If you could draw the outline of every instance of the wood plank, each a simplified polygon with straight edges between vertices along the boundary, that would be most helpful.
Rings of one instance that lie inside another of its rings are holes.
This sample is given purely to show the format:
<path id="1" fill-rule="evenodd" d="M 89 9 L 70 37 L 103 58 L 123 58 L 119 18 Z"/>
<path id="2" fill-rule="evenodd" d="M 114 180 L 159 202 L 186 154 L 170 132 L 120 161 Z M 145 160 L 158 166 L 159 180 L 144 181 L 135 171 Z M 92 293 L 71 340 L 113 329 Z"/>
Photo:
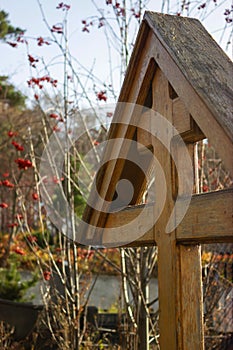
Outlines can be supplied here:
<path id="1" fill-rule="evenodd" d="M 161 350 L 172 349 L 177 349 L 178 338 L 177 327 L 177 310 L 178 310 L 176 302 L 177 278 L 177 268 L 176 270 L 177 262 L 177 252 L 178 248 L 176 245 L 175 239 L 170 235 L 161 235 L 159 238 L 157 234 L 158 254 L 158 283 L 159 305 L 159 323 L 160 335 L 159 342 Z"/>
<path id="2" fill-rule="evenodd" d="M 106 242 L 112 242 L 114 246 L 119 241 L 119 246 L 123 246 L 127 245 L 130 240 L 129 235 L 134 234 L 134 232 L 130 231 L 126 225 L 129 223 L 134 221 L 142 212 L 144 209 L 144 214 L 141 221 L 141 225 L 143 228 L 150 227 L 149 231 L 145 230 L 143 235 L 135 242 L 137 246 L 142 245 L 145 237 L 145 245 L 148 245 L 148 241 L 150 241 L 150 245 L 155 243 L 154 239 L 153 220 L 153 213 L 154 209 L 153 204 L 147 205 L 141 205 L 131 206 L 121 211 L 114 213 L 109 214 L 106 223 L 106 228 L 117 228 L 115 235 L 110 234 L 106 229 L 103 233 L 103 240 Z M 130 246 L 134 246 L 134 241 L 130 242 Z"/>
<path id="3" fill-rule="evenodd" d="M 176 303 L 177 307 L 176 320 L 176 324 L 178 337 L 177 338 L 178 342 L 177 346 L 177 350 L 186 350 L 187 340 L 189 337 L 188 329 L 187 324 L 189 320 L 193 320 L 193 327 L 189 331 L 193 333 L 189 340 L 191 340 L 190 349 L 193 349 L 199 341 L 199 337 L 200 329 L 196 325 L 196 310 L 201 310 L 202 304 L 192 305 L 189 310 L 188 318 L 183 317 L 183 312 L 185 312 L 185 308 L 188 300 L 186 292 L 190 286 L 190 275 L 188 280 L 184 272 L 188 272 L 183 268 L 184 264 L 185 258 L 190 259 L 190 257 L 185 255 L 181 246 L 177 246 L 177 251 L 177 264 L 176 268 L 177 272 L 176 277 Z M 178 183 L 177 172 L 173 171 L 176 175 L 176 185 L 173 189 L 179 189 L 179 195 L 177 192 L 175 198 L 178 196 L 190 196 L 190 178 L 191 180 L 190 172 L 188 175 L 189 168 L 186 163 L 187 162 L 183 155 L 183 151 L 188 150 L 192 165 L 193 165 L 192 172 L 194 172 L 194 143 L 186 144 L 179 142 L 174 144 L 177 169 L 182 169 L 182 174 L 184 177 L 185 181 Z M 196 289 L 201 290 L 200 274 L 196 280 Z M 193 255 L 192 263 L 196 266 L 198 266 L 199 260 Z M 193 277 L 193 271 L 198 272 L 193 265 L 190 273 Z M 199 326 L 202 327 L 202 323 L 199 322 Z M 190 127 L 192 127 L 191 120 L 190 118 Z M 194 272 L 194 278 L 197 276 Z M 195 191 L 194 187 L 191 191 Z M 194 342 L 192 338 L 196 338 Z M 200 349 L 198 345 L 196 349 Z M 177 234 L 177 228 L 176 230 L 176 236 Z M 185 115 L 185 110 L 183 116 Z"/>
<path id="4" fill-rule="evenodd" d="M 193 195 L 190 206 L 183 220 L 177 229 L 177 240 L 184 242 L 190 241 L 197 242 L 233 242 L 233 188 L 230 189 Z"/>
<path id="5" fill-rule="evenodd" d="M 186 350 L 204 350 L 203 323 L 203 307 L 202 284 L 201 275 L 202 277 L 201 258 L 201 250 L 199 245 L 187 245 L 189 246 L 179 245 L 180 269 L 180 274 L 179 281 L 180 285 L 178 289 L 177 297 L 178 301 L 176 302 L 180 305 L 179 316 L 179 320 L 178 324 L 180 325 L 179 330 L 180 337 L 179 338 L 179 349 Z"/>
<path id="6" fill-rule="evenodd" d="M 145 117 L 139 120 L 139 125 L 137 128 L 137 136 L 138 148 L 139 150 L 143 150 L 146 147 L 150 147 L 152 143 L 151 134 L 148 130 L 150 130 L 150 122 L 151 124 L 150 117 L 150 113 L 151 112 L 147 111 L 143 113 L 143 117 Z"/>
<path id="7" fill-rule="evenodd" d="M 193 143 L 201 140 L 205 138 L 205 136 L 193 119 L 186 107 L 180 98 L 179 97 L 175 99 L 174 99 L 172 104 L 173 108 L 173 124 L 174 126 L 180 134 L 183 140 L 188 143 L 192 142 Z"/>
<path id="8" fill-rule="evenodd" d="M 166 195 L 166 201 L 161 214 L 154 228 L 155 240 L 158 247 L 158 280 L 159 302 L 159 322 L 160 336 L 159 341 L 161 349 L 176 349 L 177 340 L 176 317 L 176 271 L 177 249 L 176 244 L 175 231 L 168 234 L 164 234 L 168 218 L 170 217 L 174 204 L 174 200 L 172 194 L 172 162 L 170 153 L 160 141 L 155 136 L 158 132 L 163 134 L 163 138 L 169 146 L 171 135 L 170 134 L 171 130 L 159 130 L 155 117 L 151 122 L 152 143 L 154 154 L 161 166 L 166 180 L 165 189 L 158 181 L 157 169 L 155 168 L 155 191 L 156 204 L 154 207 L 154 212 L 155 218 L 160 210 L 160 203 L 163 203 L 162 198 Z M 157 69 L 152 86 L 153 103 L 152 108 L 170 122 L 172 123 L 172 101 L 169 95 L 169 83 L 161 69 Z"/>
<path id="9" fill-rule="evenodd" d="M 184 104 L 179 97 L 175 99 L 174 99 L 172 103 L 172 107 L 173 123 L 174 126 L 177 130 L 181 134 L 190 130 L 191 130 L 191 120 L 189 112 Z"/>
<path id="10" fill-rule="evenodd" d="M 230 189 L 193 195 L 190 205 L 185 217 L 178 227 L 176 237 L 180 243 L 192 243 L 229 242 L 233 242 L 233 223 L 232 219 L 233 211 L 233 188 Z M 153 209 L 153 203 L 150 204 L 131 206 L 122 211 L 115 213 L 109 214 L 106 225 L 106 227 L 117 227 L 115 242 L 119 239 L 121 245 L 124 246 L 129 239 L 126 239 L 128 232 L 125 225 L 133 220 L 144 210 L 144 215 L 140 224 L 145 227 L 149 221 L 152 225 Z M 137 241 L 130 243 L 130 246 L 135 246 L 150 245 L 154 244 L 153 227 L 150 230 L 140 237 Z"/>

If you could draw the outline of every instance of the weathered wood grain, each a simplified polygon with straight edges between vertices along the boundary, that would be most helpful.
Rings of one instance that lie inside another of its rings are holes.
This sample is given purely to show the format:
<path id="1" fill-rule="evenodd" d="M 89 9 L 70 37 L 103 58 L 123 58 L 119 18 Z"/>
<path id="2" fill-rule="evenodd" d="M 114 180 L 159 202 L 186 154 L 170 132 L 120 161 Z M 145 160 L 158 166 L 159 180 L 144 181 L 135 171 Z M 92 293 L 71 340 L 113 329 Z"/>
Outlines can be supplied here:
<path id="1" fill-rule="evenodd" d="M 110 234 L 107 230 L 103 231 L 103 241 L 108 242 L 113 245 L 117 245 L 119 242 L 119 246 L 126 246 L 130 241 L 130 247 L 134 244 L 133 240 L 133 236 L 135 232 L 129 230 L 127 226 L 128 223 L 132 222 L 144 211 L 143 219 L 142 219 L 140 224 L 142 228 L 150 227 L 149 231 L 145 233 L 146 229 L 144 231 L 146 239 L 145 240 L 144 245 L 148 245 L 148 240 L 150 240 L 150 244 L 153 245 L 155 244 L 154 238 L 153 221 L 153 210 L 154 212 L 153 204 L 145 206 L 146 205 L 138 205 L 130 207 L 116 213 L 109 214 L 106 223 L 105 228 L 119 228 L 114 235 Z M 135 242 L 137 246 L 143 245 L 143 236 L 138 239 L 140 240 Z M 135 226 L 135 230 L 139 229 Z"/>
<path id="2" fill-rule="evenodd" d="M 201 278 L 202 274 L 201 263 L 201 250 L 199 245 L 187 245 L 189 246 L 180 245 L 179 248 L 180 268 L 179 275 L 180 273 L 179 281 L 180 285 L 177 289 L 178 292 L 177 297 L 177 304 L 180 308 L 179 313 L 179 330 L 180 334 L 179 339 L 179 348 L 183 350 L 204 350 L 203 319 L 203 310 L 202 283 Z"/>
<path id="3" fill-rule="evenodd" d="M 227 134 L 233 139 L 233 116 L 232 112 L 233 104 L 233 66 L 230 59 L 197 19 L 161 14 L 147 11 L 145 14 L 144 20 L 149 24 L 155 34 L 169 53 L 171 57 L 201 98 L 208 106 L 219 123 L 220 127 L 224 128 Z M 173 86 L 177 92 L 176 87 Z"/>
<path id="4" fill-rule="evenodd" d="M 177 229 L 177 240 L 184 242 L 192 241 L 195 242 L 233 242 L 233 188 L 224 190 L 194 195 L 192 198 L 189 208 L 183 220 Z"/>
<path id="5" fill-rule="evenodd" d="M 176 231 L 176 237 L 179 243 L 187 244 L 194 243 L 228 242 L 233 242 L 233 188 L 219 191 L 193 195 L 189 208 L 185 216 Z M 153 203 L 144 205 L 132 206 L 120 212 L 109 214 L 106 227 L 119 227 L 119 234 L 116 234 L 116 242 L 118 238 L 122 246 L 126 243 L 127 231 L 124 227 L 127 223 L 133 220 L 144 210 L 145 214 L 141 224 L 145 228 L 148 222 L 152 222 L 153 212 Z M 134 246 L 151 245 L 155 243 L 153 232 L 153 228 L 152 228 L 136 241 L 131 243 L 130 246 Z"/>
<path id="6" fill-rule="evenodd" d="M 155 171 L 155 182 L 154 189 L 156 201 L 154 208 L 154 214 L 156 218 L 159 209 L 162 202 L 162 198 L 166 195 L 166 201 L 163 209 L 154 229 L 154 235 L 158 248 L 158 279 L 159 301 L 159 320 L 160 336 L 159 341 L 161 349 L 176 349 L 177 340 L 176 317 L 176 269 L 177 251 L 175 231 L 168 234 L 164 234 L 168 218 L 170 217 L 174 204 L 174 199 L 172 193 L 173 184 L 172 167 L 172 162 L 170 153 L 156 137 L 152 137 L 152 144 L 155 155 L 163 170 L 166 181 L 165 188 L 158 182 L 156 168 Z M 153 101 L 152 108 L 172 124 L 172 101 L 169 96 L 169 83 L 163 72 L 157 68 L 152 85 L 152 99 Z M 152 119 L 151 127 L 152 135 L 156 135 L 157 125 L 156 119 Z M 169 130 L 161 130 L 168 145 L 171 137 Z"/>
<path id="7" fill-rule="evenodd" d="M 209 140 L 211 144 L 215 146 L 216 151 L 223 161 L 227 169 L 233 175 L 233 148 L 232 139 L 220 125 L 206 104 L 204 100 L 202 100 L 189 81 L 185 78 L 184 74 L 176 64 L 157 37 L 155 35 L 154 42 L 154 55 L 158 57 L 157 62 L 167 77 L 169 77 L 169 81 L 176 87 L 176 90 L 183 102 L 189 110 L 189 112 L 203 133 Z"/>
<path id="8" fill-rule="evenodd" d="M 180 134 L 187 132 L 192 128 L 191 124 L 191 120 L 189 112 L 179 97 L 175 99 L 174 99 L 172 103 L 172 107 L 173 123 L 174 126 Z"/>
<path id="9" fill-rule="evenodd" d="M 178 48 L 168 48 L 166 43 L 160 33 L 160 26 L 157 26 L 156 20 L 158 15 L 159 20 L 161 15 L 162 20 L 166 28 L 169 28 L 169 20 L 166 25 L 166 18 L 170 19 L 170 15 L 164 15 L 154 14 L 154 16 L 151 20 L 148 16 L 145 16 L 145 21 L 151 27 L 154 34 L 154 47 L 153 55 L 158 65 L 162 70 L 175 90 L 178 95 L 185 105 L 194 120 L 205 136 L 209 139 L 211 144 L 215 146 L 216 151 L 223 161 L 224 164 L 231 174 L 233 174 L 233 141 L 232 133 L 233 127 L 232 100 L 232 88 L 231 75 L 229 75 L 227 85 L 229 90 L 222 93 L 228 95 L 227 100 L 228 101 L 226 110 L 225 117 L 221 118 L 221 111 L 213 110 L 215 109 L 210 107 L 214 105 L 214 101 L 209 102 L 206 100 L 204 95 L 200 95 L 200 92 L 194 83 L 191 76 L 189 76 L 182 65 L 179 65 L 179 58 L 175 59 L 179 54 Z M 219 69 L 217 76 L 221 75 L 221 70 L 227 68 L 217 65 L 216 70 Z M 176 40 L 184 42 L 188 39 L 186 36 L 181 39 L 176 36 Z M 209 86 L 208 84 L 203 86 L 207 94 Z M 183 20 L 187 22 L 191 19 L 186 18 Z M 190 70 L 195 70 L 195 67 L 191 66 Z M 229 60 L 229 70 L 232 65 Z M 228 72 L 224 72 L 225 76 L 228 75 Z M 221 107 L 221 102 L 216 101 Z M 205 58 L 208 63 L 208 55 Z M 225 58 L 225 54 L 222 51 L 222 54 Z M 180 26 L 184 22 L 179 22 Z M 181 57 L 185 60 L 182 53 Z M 169 33 L 169 29 L 165 33 Z M 211 72 L 214 76 L 214 71 Z"/>
<path id="10" fill-rule="evenodd" d="M 199 141 L 205 138 L 205 136 L 198 126 L 197 125 L 187 109 L 185 105 L 179 97 L 175 99 L 174 99 L 172 104 L 173 112 L 173 124 L 174 126 L 180 134 L 182 138 L 185 142 L 192 143 Z"/>
<path id="11" fill-rule="evenodd" d="M 137 129 L 137 136 L 138 148 L 139 150 L 143 150 L 144 147 L 150 147 L 152 143 L 151 133 L 148 131 L 146 130 L 150 130 L 150 126 L 151 122 L 150 117 L 150 113 L 149 111 L 145 111 L 143 115 L 144 118 L 141 118 L 139 121 L 139 125 Z"/>

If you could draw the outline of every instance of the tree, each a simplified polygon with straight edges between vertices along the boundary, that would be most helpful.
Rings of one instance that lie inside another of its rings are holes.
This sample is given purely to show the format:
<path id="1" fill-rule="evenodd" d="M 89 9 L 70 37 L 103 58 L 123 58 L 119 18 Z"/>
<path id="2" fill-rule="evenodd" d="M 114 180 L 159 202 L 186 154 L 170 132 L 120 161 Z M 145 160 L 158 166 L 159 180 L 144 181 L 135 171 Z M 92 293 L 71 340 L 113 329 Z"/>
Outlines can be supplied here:
<path id="1" fill-rule="evenodd" d="M 11 25 L 9 19 L 8 20 L 9 15 L 3 10 L 1 10 L 0 13 L 0 40 L 6 40 L 11 37 L 15 37 L 25 31 L 18 27 L 15 27 Z"/>
<path id="2" fill-rule="evenodd" d="M 25 97 L 18 89 L 17 91 L 13 84 L 9 83 L 8 78 L 7 76 L 0 76 L 0 102 L 2 102 L 3 104 L 7 104 L 11 107 L 20 108 L 26 107 L 25 106 L 26 95 Z"/>
<path id="3" fill-rule="evenodd" d="M 25 107 L 25 103 L 26 97 L 19 91 L 15 88 L 13 84 L 9 83 L 8 76 L 0 76 L 0 102 L 4 104 L 8 104 L 12 107 L 18 107 L 20 108 Z M 5 41 L 12 38 L 13 39 L 19 40 L 20 36 L 24 34 L 25 30 L 20 29 L 22 28 L 12 26 L 8 18 L 10 16 L 4 10 L 0 10 L 0 40 Z M 15 44 L 9 43 L 14 46 L 15 48 Z"/>

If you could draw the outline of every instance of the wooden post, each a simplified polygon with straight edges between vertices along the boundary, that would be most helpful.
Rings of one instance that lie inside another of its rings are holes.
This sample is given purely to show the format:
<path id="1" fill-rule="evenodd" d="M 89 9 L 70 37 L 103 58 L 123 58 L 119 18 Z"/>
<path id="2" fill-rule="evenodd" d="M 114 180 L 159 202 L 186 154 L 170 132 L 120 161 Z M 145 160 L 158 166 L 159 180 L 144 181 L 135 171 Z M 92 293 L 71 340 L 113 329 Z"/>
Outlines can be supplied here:
<path id="1" fill-rule="evenodd" d="M 178 324 L 179 340 L 179 349 L 186 350 L 204 350 L 203 325 L 203 309 L 202 282 L 201 278 L 202 274 L 201 263 L 201 250 L 199 245 L 179 245 L 179 265 L 180 269 L 179 278 L 179 285 L 177 289 L 177 296 L 179 308 L 179 315 L 177 320 Z"/>
<path id="2" fill-rule="evenodd" d="M 172 196 L 173 189 L 172 178 L 172 169 L 171 156 L 162 144 L 156 138 L 152 138 L 152 143 L 155 155 L 164 170 L 166 179 L 166 189 L 160 189 L 158 185 L 155 189 L 155 195 L 158 202 L 164 194 L 159 191 L 167 191 L 166 203 L 162 213 L 156 225 L 155 240 L 158 246 L 158 275 L 159 297 L 159 311 L 160 345 L 161 349 L 176 349 L 177 342 L 176 323 L 176 270 L 177 252 L 175 231 L 168 234 L 165 233 L 167 218 L 170 216 L 174 203 Z M 172 122 L 172 103 L 169 97 L 169 85 L 166 78 L 160 69 L 157 69 L 153 82 L 153 109 L 160 113 L 163 117 Z M 152 135 L 155 135 L 157 126 L 155 121 L 151 126 Z M 156 173 L 155 175 L 155 184 L 156 182 Z"/>
<path id="3" fill-rule="evenodd" d="M 189 246 L 177 245 L 176 234 L 176 230 L 169 233 L 165 232 L 167 221 L 171 214 L 173 208 L 178 186 L 175 169 L 169 151 L 156 139 L 152 139 L 152 143 L 155 156 L 159 161 L 164 171 L 166 179 L 166 187 L 167 195 L 165 207 L 158 221 L 155 226 L 155 240 L 158 246 L 158 271 L 159 293 L 159 302 L 160 316 L 159 320 L 160 334 L 160 343 L 161 349 L 178 349 L 183 350 L 190 349 L 203 349 L 202 295 L 201 278 L 200 251 L 197 245 Z M 153 82 L 153 108 L 169 121 L 184 129 L 178 130 L 191 140 L 195 135 L 195 130 L 193 131 L 188 113 L 181 101 L 177 99 L 173 101 L 169 93 L 170 89 L 169 83 L 161 70 L 157 69 Z M 175 149 L 179 163 L 184 161 L 180 155 L 182 145 L 176 144 Z M 193 144 L 187 146 L 192 160 L 193 158 Z M 158 193 L 160 190 L 157 185 L 155 190 L 157 201 L 161 198 Z M 155 125 L 151 125 L 152 135 L 155 135 L 156 127 L 156 120 Z M 182 184 L 181 192 L 186 195 L 186 184 Z M 169 130 L 163 130 L 165 136 L 171 137 Z M 185 172 L 187 164 L 179 164 Z M 185 119 L 187 123 L 181 123 Z M 195 321 L 191 320 L 195 317 Z M 190 338 L 190 331 L 192 335 Z"/>
<path id="4" fill-rule="evenodd" d="M 140 350 L 149 350 L 149 321 L 146 308 L 145 309 L 144 303 L 141 303 L 140 313 L 139 318 L 139 338 Z M 144 257 L 145 254 L 143 254 L 143 261 L 141 269 L 141 288 L 145 303 L 149 303 L 149 282 L 146 277 L 147 273 L 146 259 Z"/>

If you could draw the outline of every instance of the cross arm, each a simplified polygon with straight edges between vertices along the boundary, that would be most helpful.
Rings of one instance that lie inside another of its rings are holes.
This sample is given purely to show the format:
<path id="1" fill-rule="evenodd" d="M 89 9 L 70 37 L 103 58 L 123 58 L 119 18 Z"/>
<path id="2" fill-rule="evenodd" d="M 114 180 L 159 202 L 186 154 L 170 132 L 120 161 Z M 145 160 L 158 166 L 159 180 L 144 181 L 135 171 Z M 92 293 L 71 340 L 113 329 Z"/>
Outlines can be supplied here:
<path id="1" fill-rule="evenodd" d="M 184 218 L 176 230 L 176 238 L 179 243 L 196 243 L 229 242 L 233 241 L 233 188 L 219 191 L 193 195 L 191 201 L 189 208 Z M 147 205 L 131 206 L 120 212 L 109 214 L 106 225 L 108 227 L 119 227 L 119 236 L 116 234 L 116 243 L 119 239 L 119 245 L 124 246 L 124 235 L 128 234 L 124 231 L 124 225 L 132 220 L 144 210 L 145 210 L 145 214 L 142 219 L 141 225 L 145 225 L 148 224 L 148 219 L 153 216 L 153 204 Z M 154 236 L 153 227 L 151 229 L 138 239 L 130 244 L 130 246 L 136 246 L 151 245 L 155 244 L 155 240 Z M 156 224 L 155 226 L 155 233 L 156 231 Z"/>
<path id="2" fill-rule="evenodd" d="M 233 188 L 219 191 L 193 195 L 190 206 L 183 220 L 177 229 L 177 240 L 181 242 L 201 242 L 205 243 L 222 242 L 228 242 L 233 241 Z"/>

